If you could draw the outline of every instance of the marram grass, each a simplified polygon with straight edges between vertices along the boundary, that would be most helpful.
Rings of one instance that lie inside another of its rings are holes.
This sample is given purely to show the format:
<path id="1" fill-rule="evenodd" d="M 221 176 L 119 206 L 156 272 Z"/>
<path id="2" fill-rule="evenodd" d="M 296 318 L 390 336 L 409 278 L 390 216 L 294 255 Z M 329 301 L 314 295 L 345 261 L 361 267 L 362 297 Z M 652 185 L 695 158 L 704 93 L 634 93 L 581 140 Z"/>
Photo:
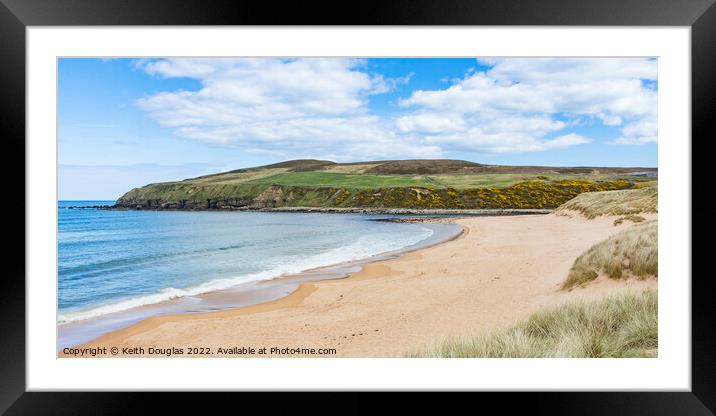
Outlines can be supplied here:
<path id="1" fill-rule="evenodd" d="M 596 279 L 601 273 L 613 279 L 632 277 L 642 278 L 658 276 L 658 221 L 655 220 L 632 226 L 593 246 L 577 258 L 571 268 L 567 277 L 562 286 L 564 290 Z"/>
<path id="2" fill-rule="evenodd" d="M 576 301 L 536 312 L 527 319 L 505 330 L 489 332 L 470 337 L 453 338 L 436 344 L 409 355 L 413 357 L 472 358 L 527 358 L 550 357 L 585 358 L 657 357 L 658 347 L 658 302 L 656 291 L 649 290 L 641 292 L 626 291 L 597 301 Z"/>
<path id="3" fill-rule="evenodd" d="M 613 221 L 615 226 L 622 224 L 625 221 L 630 221 L 634 223 L 640 223 L 645 221 L 647 220 L 643 217 L 638 215 L 637 215 L 632 214 L 620 217 Z"/>
<path id="4" fill-rule="evenodd" d="M 624 216 L 645 213 L 656 213 L 658 209 L 658 186 L 652 186 L 638 189 L 633 189 L 613 190 L 602 192 L 593 192 L 581 193 L 574 198 L 561 205 L 556 211 L 558 212 L 571 211 L 578 211 L 588 218 L 592 219 L 598 216 L 605 215 L 619 215 Z"/>

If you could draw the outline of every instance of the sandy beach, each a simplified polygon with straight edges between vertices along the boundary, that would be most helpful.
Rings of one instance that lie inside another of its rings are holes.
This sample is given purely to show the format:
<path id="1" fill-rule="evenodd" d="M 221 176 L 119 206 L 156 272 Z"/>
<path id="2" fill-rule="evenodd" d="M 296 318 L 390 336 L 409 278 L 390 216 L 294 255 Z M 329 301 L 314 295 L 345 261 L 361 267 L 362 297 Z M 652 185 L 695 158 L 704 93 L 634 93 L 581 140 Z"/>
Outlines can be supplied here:
<path id="1" fill-rule="evenodd" d="M 189 348 L 210 348 L 214 353 L 220 348 L 296 348 L 335 349 L 335 354 L 312 356 L 333 357 L 399 357 L 446 337 L 472 334 L 509 325 L 542 307 L 581 297 L 594 297 L 627 287 L 638 289 L 656 286 L 656 279 L 616 281 L 601 278 L 586 287 L 567 292 L 558 290 L 575 259 L 592 245 L 631 225 L 628 221 L 615 227 L 613 217 L 600 217 L 590 220 L 578 215 L 549 215 L 479 217 L 463 218 L 455 221 L 465 229 L 460 237 L 436 246 L 405 254 L 398 258 L 371 263 L 348 278 L 305 283 L 290 295 L 279 300 L 242 308 L 213 312 L 175 315 L 150 318 L 129 327 L 112 332 L 79 347 L 118 347 L 120 356 L 164 356 L 148 353 L 150 347 L 161 350 L 176 348 L 184 352 L 173 356 L 186 356 Z M 123 355 L 122 348 L 140 353 Z M 294 357 L 304 355 L 252 355 Z M 227 357 L 215 354 L 211 357 Z"/>

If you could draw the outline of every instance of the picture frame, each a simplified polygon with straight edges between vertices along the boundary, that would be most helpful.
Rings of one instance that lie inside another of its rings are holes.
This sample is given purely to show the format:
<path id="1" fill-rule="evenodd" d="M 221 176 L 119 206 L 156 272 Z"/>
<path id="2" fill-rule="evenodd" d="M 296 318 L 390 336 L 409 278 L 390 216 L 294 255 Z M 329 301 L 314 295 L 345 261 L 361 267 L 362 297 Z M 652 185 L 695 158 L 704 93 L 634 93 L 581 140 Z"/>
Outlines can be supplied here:
<path id="1" fill-rule="evenodd" d="M 25 111 L 26 73 L 26 27 L 31 26 L 87 26 L 121 25 L 134 26 L 173 25 L 414 25 L 440 26 L 444 25 L 617 26 L 689 26 L 691 30 L 692 88 L 692 144 L 713 137 L 712 116 L 716 110 L 716 9 L 713 0 L 671 2 L 667 0 L 649 1 L 645 0 L 588 2 L 571 2 L 560 0 L 530 1 L 450 1 L 444 2 L 410 1 L 371 2 L 349 7 L 339 2 L 331 5 L 290 3 L 279 8 L 269 3 L 245 2 L 154 1 L 150 3 L 134 0 L 120 2 L 81 0 L 44 1 L 40 0 L 0 0 L 0 54 L 5 65 L 0 75 L 3 88 L 1 129 L 6 140 L 8 160 L 3 166 L 6 176 L 25 173 Z M 482 393 L 479 399 L 494 405 L 553 414 L 670 414 L 707 415 L 716 412 L 716 360 L 713 355 L 716 338 L 716 306 L 710 298 L 709 278 L 692 278 L 692 388 L 690 392 L 648 392 L 548 393 Z M 2 385 L 0 392 L 0 411 L 10 414 L 45 414 L 126 413 L 140 405 L 147 395 L 121 393 L 42 393 L 26 391 L 25 360 L 26 343 L 25 324 L 25 264 L 25 222 L 10 221 L 11 235 L 7 258 L 13 260 L 6 276 L 0 310 L 2 334 L 0 341 L 0 362 Z M 367 411 L 373 406 L 360 396 L 339 395 L 334 399 L 354 411 Z M 692 179 L 700 178 L 699 169 L 703 170 L 705 154 L 692 152 Z M 9 190 L 13 195 L 25 195 L 25 186 L 14 180 Z M 428 410 L 428 395 L 411 401 L 415 407 Z M 706 256 L 705 247 L 693 244 L 692 259 Z M 692 200 L 692 213 L 705 208 Z M 394 404 L 385 406 L 385 410 L 406 409 Z M 18 213 L 17 204 L 11 207 L 14 217 L 25 214 Z M 446 412 L 451 406 L 443 403 L 437 407 Z"/>

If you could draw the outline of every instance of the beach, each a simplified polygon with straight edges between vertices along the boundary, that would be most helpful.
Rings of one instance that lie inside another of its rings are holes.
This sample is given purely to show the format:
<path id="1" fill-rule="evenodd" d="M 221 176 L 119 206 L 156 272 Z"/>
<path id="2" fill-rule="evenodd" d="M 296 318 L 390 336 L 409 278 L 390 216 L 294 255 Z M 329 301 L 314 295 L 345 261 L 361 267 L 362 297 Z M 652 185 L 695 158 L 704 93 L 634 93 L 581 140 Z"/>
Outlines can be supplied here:
<path id="1" fill-rule="evenodd" d="M 629 221 L 615 227 L 613 216 L 604 216 L 589 220 L 579 215 L 538 215 L 467 217 L 454 220 L 465 230 L 458 238 L 435 246 L 407 253 L 397 258 L 369 263 L 345 279 L 324 280 L 301 284 L 296 291 L 281 299 L 245 307 L 213 312 L 191 313 L 152 317 L 131 326 L 108 333 L 76 348 L 103 347 L 119 349 L 117 356 L 189 356 L 212 357 L 241 356 L 270 357 L 400 357 L 447 337 L 471 335 L 508 326 L 542 308 L 578 298 L 600 297 L 612 291 L 656 287 L 656 279 L 617 281 L 600 278 L 583 288 L 563 292 L 560 287 L 575 259 L 594 244 L 632 225 Z M 313 349 L 327 354 L 284 354 L 280 349 Z M 195 355 L 203 349 L 212 353 L 207 355 Z M 216 354 L 221 347 L 228 354 Z M 255 353 L 265 347 L 266 354 Z"/>

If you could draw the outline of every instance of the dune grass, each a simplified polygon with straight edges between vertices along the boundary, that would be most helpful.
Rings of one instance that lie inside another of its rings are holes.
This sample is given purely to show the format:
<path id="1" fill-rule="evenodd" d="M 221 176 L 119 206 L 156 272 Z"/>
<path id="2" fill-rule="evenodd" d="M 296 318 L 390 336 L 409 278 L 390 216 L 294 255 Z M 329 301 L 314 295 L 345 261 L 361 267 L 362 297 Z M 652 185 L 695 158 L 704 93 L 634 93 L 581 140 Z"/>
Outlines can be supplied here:
<path id="1" fill-rule="evenodd" d="M 643 217 L 638 215 L 631 214 L 629 215 L 623 216 L 614 220 L 614 225 L 616 226 L 621 224 L 625 221 L 630 221 L 634 223 L 640 223 L 645 221 L 647 220 Z"/>
<path id="2" fill-rule="evenodd" d="M 597 278 L 600 274 L 604 274 L 613 279 L 632 277 L 642 278 L 658 276 L 658 221 L 656 220 L 632 226 L 595 245 L 576 259 L 562 287 L 564 290 L 577 285 L 581 285 Z"/>
<path id="3" fill-rule="evenodd" d="M 536 312 L 527 319 L 505 330 L 489 332 L 472 337 L 453 338 L 409 355 L 415 357 L 469 358 L 527 358 L 550 357 L 589 358 L 656 357 L 658 345 L 658 306 L 657 291 L 636 292 L 627 291 L 596 301 L 576 301 Z"/>
<path id="4" fill-rule="evenodd" d="M 610 191 L 582 193 L 563 204 L 556 210 L 558 213 L 568 211 L 578 211 L 588 218 L 592 219 L 598 216 L 605 215 L 620 215 L 625 216 L 643 213 L 656 213 L 658 209 L 658 186 L 651 186 L 638 189 L 634 189 Z"/>

